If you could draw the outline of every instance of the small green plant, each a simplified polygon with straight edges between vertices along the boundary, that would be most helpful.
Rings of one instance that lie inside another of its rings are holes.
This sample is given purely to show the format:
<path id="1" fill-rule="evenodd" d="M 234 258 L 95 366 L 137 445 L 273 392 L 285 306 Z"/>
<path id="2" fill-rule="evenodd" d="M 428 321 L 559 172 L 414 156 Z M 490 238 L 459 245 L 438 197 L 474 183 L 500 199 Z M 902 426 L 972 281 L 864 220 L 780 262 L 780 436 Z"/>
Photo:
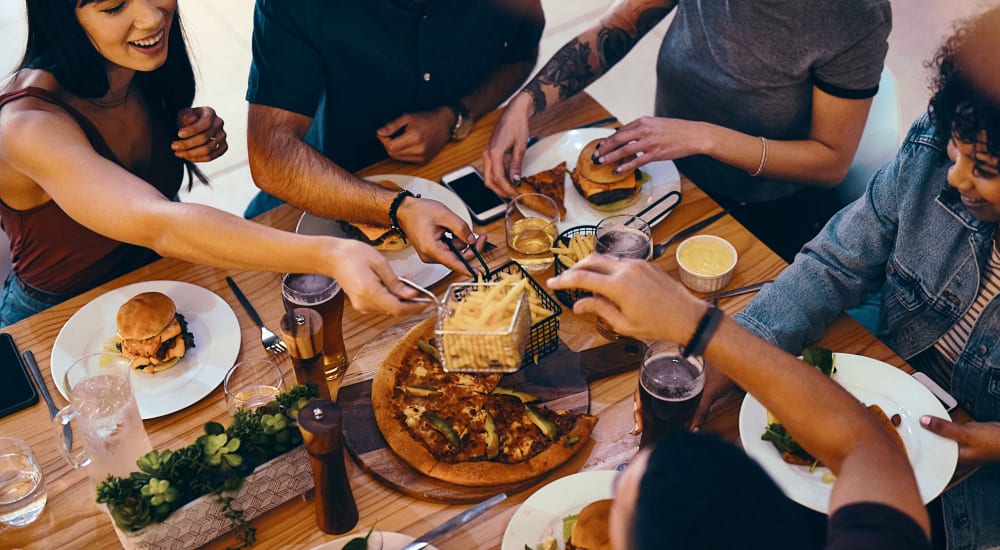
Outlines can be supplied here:
<path id="1" fill-rule="evenodd" d="M 137 460 L 138 470 L 123 478 L 110 476 L 97 487 L 97 502 L 107 504 L 117 527 L 124 531 L 135 531 L 164 520 L 175 510 L 206 494 L 215 494 L 224 516 L 229 519 L 241 549 L 254 544 L 256 530 L 245 518 L 242 510 L 233 507 L 234 497 L 225 494 L 239 489 L 245 477 L 260 465 L 290 450 L 302 442 L 296 421 L 299 411 L 310 399 L 318 397 L 315 385 L 295 385 L 268 404 L 254 410 L 242 409 L 236 412 L 228 429 L 215 421 L 204 425 L 204 433 L 192 444 L 178 450 L 151 451 Z"/>

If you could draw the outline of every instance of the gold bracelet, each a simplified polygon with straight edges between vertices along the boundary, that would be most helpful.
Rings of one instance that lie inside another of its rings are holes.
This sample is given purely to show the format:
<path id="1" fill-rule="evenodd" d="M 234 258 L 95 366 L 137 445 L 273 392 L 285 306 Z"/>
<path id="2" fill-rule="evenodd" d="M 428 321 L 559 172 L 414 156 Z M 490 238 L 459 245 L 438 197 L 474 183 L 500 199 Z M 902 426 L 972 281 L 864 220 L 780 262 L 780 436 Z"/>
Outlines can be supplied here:
<path id="1" fill-rule="evenodd" d="M 765 168 L 768 156 L 767 140 L 764 136 L 760 136 L 761 141 L 762 145 L 762 154 L 759 166 L 754 172 L 749 173 L 750 177 L 755 177 L 760 176 L 763 172 Z"/>

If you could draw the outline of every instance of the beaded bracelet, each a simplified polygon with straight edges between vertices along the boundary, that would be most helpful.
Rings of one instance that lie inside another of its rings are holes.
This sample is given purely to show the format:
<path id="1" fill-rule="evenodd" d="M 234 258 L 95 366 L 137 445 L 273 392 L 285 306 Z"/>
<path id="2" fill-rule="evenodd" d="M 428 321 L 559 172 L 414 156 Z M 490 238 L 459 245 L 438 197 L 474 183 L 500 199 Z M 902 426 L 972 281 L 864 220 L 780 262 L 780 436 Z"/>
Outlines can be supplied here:
<path id="1" fill-rule="evenodd" d="M 724 314 L 715 304 L 709 304 L 708 308 L 700 320 L 690 340 L 683 350 L 682 355 L 686 358 L 693 355 L 698 356 L 703 355 L 708 343 L 719 325 Z"/>
<path id="2" fill-rule="evenodd" d="M 408 190 L 404 189 L 396 194 L 391 203 L 389 209 L 389 214 L 391 229 L 399 233 L 404 242 L 408 241 L 406 235 L 399 223 L 397 216 L 399 207 L 406 197 L 421 198 L 421 194 L 415 194 Z"/>
<path id="3" fill-rule="evenodd" d="M 764 136 L 760 136 L 761 141 L 762 145 L 762 154 L 759 166 L 754 172 L 749 173 L 750 177 L 755 177 L 760 176 L 763 172 L 765 168 L 768 156 L 768 151 L 767 140 Z"/>

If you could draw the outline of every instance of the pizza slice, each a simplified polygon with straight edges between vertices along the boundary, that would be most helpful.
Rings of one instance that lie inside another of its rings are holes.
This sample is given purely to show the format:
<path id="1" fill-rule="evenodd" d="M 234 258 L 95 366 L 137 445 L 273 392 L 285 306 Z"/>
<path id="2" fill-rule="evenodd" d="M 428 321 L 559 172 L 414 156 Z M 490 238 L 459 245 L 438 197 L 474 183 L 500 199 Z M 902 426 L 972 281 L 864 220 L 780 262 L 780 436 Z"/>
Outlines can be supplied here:
<path id="1" fill-rule="evenodd" d="M 540 194 L 551 198 L 556 202 L 559 212 L 560 218 L 564 218 L 566 214 L 565 202 L 565 175 L 567 170 L 565 161 L 555 167 L 529 176 L 522 177 L 521 183 L 516 189 L 520 195 L 531 194 Z M 556 215 L 546 204 L 529 199 L 525 201 L 527 206 L 537 211 L 552 216 Z"/>

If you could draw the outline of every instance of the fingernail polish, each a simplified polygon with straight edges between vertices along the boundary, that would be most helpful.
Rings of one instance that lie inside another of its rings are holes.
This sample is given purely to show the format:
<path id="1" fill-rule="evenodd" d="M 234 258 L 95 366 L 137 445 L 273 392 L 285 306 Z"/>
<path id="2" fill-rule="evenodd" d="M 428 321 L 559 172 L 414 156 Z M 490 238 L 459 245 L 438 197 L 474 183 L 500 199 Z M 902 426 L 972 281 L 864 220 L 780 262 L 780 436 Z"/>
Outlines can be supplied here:
<path id="1" fill-rule="evenodd" d="M 919 421 L 922 426 L 929 426 L 931 422 L 931 417 L 926 415 L 924 415 L 920 417 Z"/>
<path id="2" fill-rule="evenodd" d="M 619 170 L 617 167 L 610 172 L 614 175 L 618 175 L 619 174 Z"/>
<path id="3" fill-rule="evenodd" d="M 515 187 L 519 187 L 521 184 L 521 177 L 519 176 L 513 176 L 512 181 L 512 182 Z"/>
<path id="4" fill-rule="evenodd" d="M 601 161 L 599 157 L 595 154 L 591 157 L 592 162 L 596 165 L 599 166 L 601 165 Z"/>

